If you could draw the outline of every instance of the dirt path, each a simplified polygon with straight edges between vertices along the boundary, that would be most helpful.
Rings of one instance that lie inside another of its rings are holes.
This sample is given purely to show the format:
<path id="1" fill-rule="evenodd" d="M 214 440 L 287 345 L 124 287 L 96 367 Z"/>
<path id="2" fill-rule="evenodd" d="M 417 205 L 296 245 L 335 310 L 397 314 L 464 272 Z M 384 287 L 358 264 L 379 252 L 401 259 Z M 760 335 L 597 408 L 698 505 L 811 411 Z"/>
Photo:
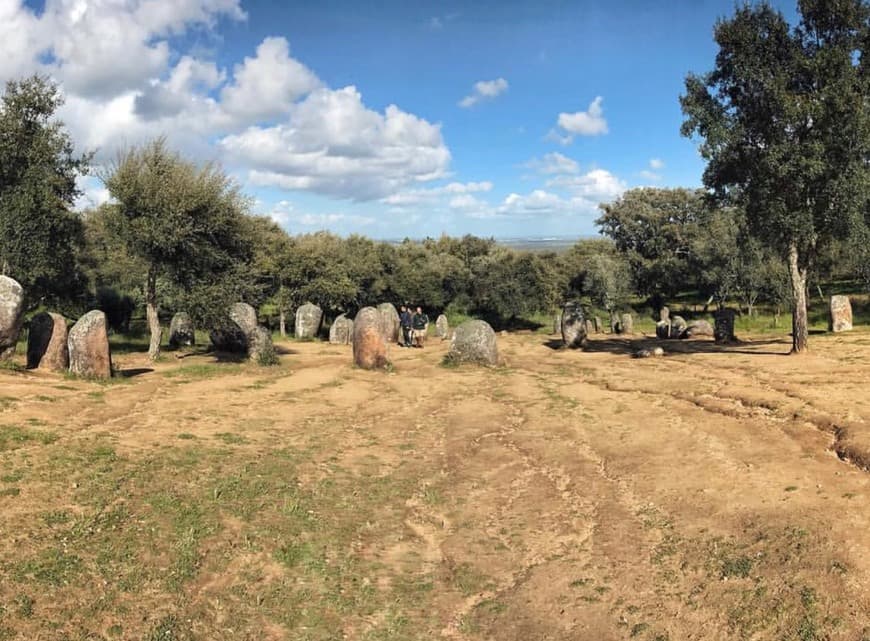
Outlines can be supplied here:
<path id="1" fill-rule="evenodd" d="M 816 337 L 810 356 L 791 358 L 786 340 L 762 340 L 723 350 L 706 343 L 670 343 L 665 359 L 633 360 L 628 354 L 643 341 L 596 339 L 585 353 L 552 349 L 542 334 L 499 336 L 505 368 L 441 368 L 445 345 L 433 342 L 424 350 L 393 350 L 394 373 L 370 373 L 350 368 L 349 349 L 317 343 L 292 343 L 276 369 L 213 363 L 207 355 L 167 361 L 144 373 L 107 386 L 34 373 L 0 373 L 0 639 L 540 639 L 870 639 L 870 463 L 869 333 Z M 142 361 L 127 356 L 123 369 L 145 368 Z"/>

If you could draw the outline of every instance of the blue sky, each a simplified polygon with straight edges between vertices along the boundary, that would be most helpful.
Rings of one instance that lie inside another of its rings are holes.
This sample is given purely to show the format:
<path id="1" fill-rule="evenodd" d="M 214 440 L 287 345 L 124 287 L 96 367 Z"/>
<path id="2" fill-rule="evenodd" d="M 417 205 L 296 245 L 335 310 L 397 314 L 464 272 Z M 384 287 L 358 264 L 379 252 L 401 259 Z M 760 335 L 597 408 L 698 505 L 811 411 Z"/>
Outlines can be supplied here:
<path id="1" fill-rule="evenodd" d="M 598 205 L 637 185 L 698 187 L 703 166 L 692 142 L 680 137 L 679 97 L 686 72 L 710 70 L 716 53 L 711 31 L 717 18 L 732 14 L 734 3 L 697 0 L 676 1 L 411 3 L 307 2 L 272 3 L 235 0 L 127 0 L 54 0 L 26 5 L 17 0 L 0 0 L 0 80 L 38 71 L 54 76 L 68 97 L 61 115 L 81 148 L 96 149 L 98 162 L 106 162 L 120 149 L 162 134 L 187 157 L 220 162 L 255 200 L 254 211 L 273 217 L 293 234 L 326 229 L 344 234 L 357 232 L 382 239 L 471 233 L 496 237 L 593 235 Z M 96 179 L 84 179 L 85 203 L 101 202 L 107 195 Z M 773 3 L 794 19 L 793 2 Z"/>

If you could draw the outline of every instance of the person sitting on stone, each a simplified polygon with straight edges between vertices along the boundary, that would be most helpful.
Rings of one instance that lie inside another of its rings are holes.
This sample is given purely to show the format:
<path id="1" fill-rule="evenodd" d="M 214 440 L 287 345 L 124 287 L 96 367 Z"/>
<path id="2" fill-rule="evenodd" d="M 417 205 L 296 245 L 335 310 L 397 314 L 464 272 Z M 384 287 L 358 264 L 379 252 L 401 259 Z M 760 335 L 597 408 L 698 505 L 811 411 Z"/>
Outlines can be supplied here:
<path id="1" fill-rule="evenodd" d="M 400 323 L 402 335 L 402 342 L 399 344 L 404 347 L 412 347 L 412 315 L 410 310 L 406 305 L 402 305 L 400 309 Z"/>
<path id="2" fill-rule="evenodd" d="M 412 319 L 414 346 L 419 348 L 423 348 L 425 338 L 427 333 L 429 320 L 427 315 L 423 313 L 422 308 L 417 305 L 416 312 Z"/>

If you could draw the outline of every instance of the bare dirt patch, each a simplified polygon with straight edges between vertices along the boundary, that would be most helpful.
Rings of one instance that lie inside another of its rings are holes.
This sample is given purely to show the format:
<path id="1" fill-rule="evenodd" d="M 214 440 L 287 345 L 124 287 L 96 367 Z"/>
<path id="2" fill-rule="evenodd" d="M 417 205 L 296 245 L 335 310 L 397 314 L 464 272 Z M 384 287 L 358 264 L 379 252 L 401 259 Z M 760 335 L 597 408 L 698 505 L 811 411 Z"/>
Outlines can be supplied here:
<path id="1" fill-rule="evenodd" d="M 536 639 L 832 639 L 870 639 L 870 408 L 867 334 L 816 338 L 809 356 L 787 357 L 788 340 L 763 339 L 723 349 L 701 342 L 667 344 L 665 359 L 635 360 L 629 355 L 648 340 L 593 339 L 587 353 L 552 349 L 540 333 L 499 336 L 505 368 L 442 367 L 446 345 L 433 340 L 424 350 L 392 348 L 393 372 L 368 372 L 352 368 L 350 348 L 299 342 L 272 368 L 216 362 L 207 354 L 149 365 L 135 355 L 121 358 L 120 367 L 137 375 L 104 384 L 30 372 L 0 371 L 0 639 Z"/>

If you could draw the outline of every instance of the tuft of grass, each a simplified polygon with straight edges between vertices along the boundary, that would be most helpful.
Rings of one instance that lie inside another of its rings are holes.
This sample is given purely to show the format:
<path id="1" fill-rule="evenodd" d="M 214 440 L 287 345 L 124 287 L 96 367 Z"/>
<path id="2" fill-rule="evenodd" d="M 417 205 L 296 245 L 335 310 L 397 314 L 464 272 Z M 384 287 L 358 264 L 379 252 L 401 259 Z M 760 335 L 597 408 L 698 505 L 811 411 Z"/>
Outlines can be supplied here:
<path id="1" fill-rule="evenodd" d="M 238 434 L 233 433 L 229 432 L 222 432 L 214 435 L 214 437 L 228 444 L 244 444 L 250 442 L 246 438 Z"/>
<path id="2" fill-rule="evenodd" d="M 198 438 L 193 434 L 187 432 L 183 432 L 176 435 L 176 438 L 184 440 L 190 440 Z"/>
<path id="3" fill-rule="evenodd" d="M 0 451 L 16 449 L 30 443 L 35 443 L 46 445 L 53 443 L 58 439 L 57 434 L 14 425 L 0 425 Z"/>

